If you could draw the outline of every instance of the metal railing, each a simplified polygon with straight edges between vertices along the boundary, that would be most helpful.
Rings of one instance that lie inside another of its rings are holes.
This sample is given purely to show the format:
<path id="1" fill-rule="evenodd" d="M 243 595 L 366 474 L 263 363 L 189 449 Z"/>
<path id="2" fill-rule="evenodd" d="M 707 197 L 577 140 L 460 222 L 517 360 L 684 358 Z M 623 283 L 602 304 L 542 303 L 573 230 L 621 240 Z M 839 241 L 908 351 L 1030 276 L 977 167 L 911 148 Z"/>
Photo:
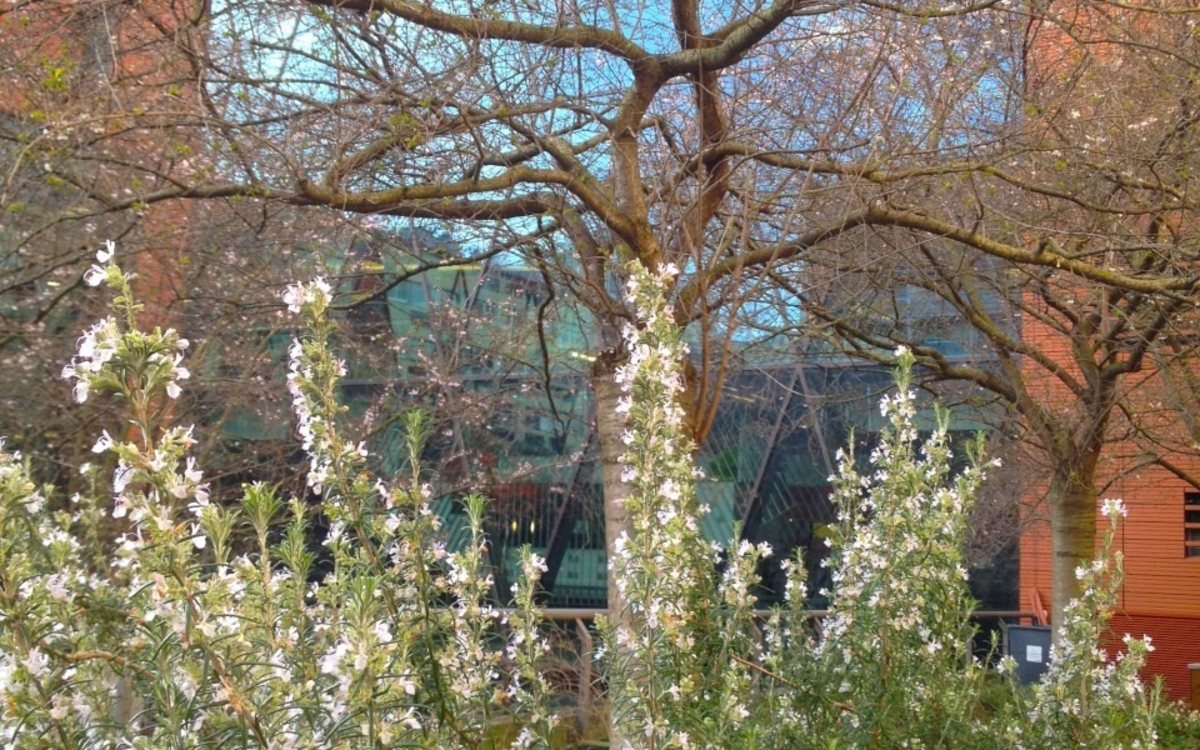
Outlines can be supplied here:
<path id="1" fill-rule="evenodd" d="M 544 608 L 539 611 L 547 621 L 559 622 L 575 620 L 586 621 L 594 620 L 597 615 L 606 615 L 610 612 L 604 608 Z M 1015 621 L 1028 620 L 1034 620 L 1038 615 L 1032 611 L 1002 610 L 977 610 L 972 613 L 972 619 L 981 620 Z M 830 614 L 830 610 L 809 610 L 804 614 L 817 620 L 826 617 Z M 774 610 L 762 609 L 752 610 L 756 616 L 767 618 L 773 614 Z M 505 613 L 514 611 L 506 608 L 502 608 L 498 611 Z"/>

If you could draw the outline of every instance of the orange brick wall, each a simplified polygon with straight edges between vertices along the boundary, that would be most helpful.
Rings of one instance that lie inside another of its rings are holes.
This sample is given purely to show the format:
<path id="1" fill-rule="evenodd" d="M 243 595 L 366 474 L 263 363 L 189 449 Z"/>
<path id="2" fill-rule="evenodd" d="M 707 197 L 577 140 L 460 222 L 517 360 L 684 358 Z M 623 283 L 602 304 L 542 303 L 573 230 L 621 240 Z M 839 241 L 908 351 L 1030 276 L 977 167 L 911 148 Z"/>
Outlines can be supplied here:
<path id="1" fill-rule="evenodd" d="M 1114 543 L 1125 556 L 1125 578 L 1116 615 L 1111 624 L 1116 639 L 1125 634 L 1151 636 L 1156 649 L 1150 656 L 1145 676 L 1162 675 L 1169 697 L 1181 700 L 1189 698 L 1187 663 L 1200 662 L 1200 558 L 1184 556 L 1184 493 L 1194 488 L 1170 470 L 1149 463 L 1154 455 L 1168 457 L 1180 473 L 1200 478 L 1200 458 L 1192 448 L 1197 432 L 1189 401 L 1168 389 L 1164 376 L 1149 361 L 1142 371 L 1126 376 L 1119 386 L 1121 402 L 1128 405 L 1131 420 L 1117 412 L 1110 421 L 1096 488 L 1100 498 L 1121 498 L 1129 510 Z M 1028 116 L 1076 123 L 1080 135 L 1110 136 L 1119 142 L 1124 127 L 1146 115 L 1136 108 L 1145 104 L 1136 94 L 1143 56 L 1127 43 L 1173 45 L 1182 29 L 1170 17 L 1138 12 L 1135 7 L 1057 0 L 1040 6 L 1048 19 L 1032 21 L 1026 39 L 1026 94 L 1040 105 Z M 1045 498 L 1049 479 L 1034 480 L 1023 501 L 1020 564 L 1021 608 L 1033 609 L 1037 598 L 1048 609 L 1051 602 L 1051 551 Z M 1065 369 L 1067 377 L 1079 377 L 1068 337 L 1036 317 L 1042 313 L 1066 330 L 1072 329 L 1064 314 L 1037 307 L 1022 322 L 1022 340 Z M 1029 357 L 1021 365 L 1031 399 L 1050 408 L 1062 424 L 1070 425 L 1083 406 L 1060 379 Z M 1049 281 L 1078 313 L 1097 299 L 1082 289 L 1071 289 L 1071 280 L 1059 277 Z M 1061 217 L 1064 235 L 1074 226 L 1089 227 L 1086 215 Z M 1099 111 L 1114 120 L 1111 134 L 1091 116 Z M 1164 213 L 1166 223 L 1188 223 L 1192 218 Z M 1135 236 L 1144 229 L 1135 221 L 1122 228 Z M 1113 96 L 1124 97 L 1135 109 L 1114 106 Z M 1104 533 L 1108 520 L 1098 518 L 1098 533 Z M 1137 435 L 1135 426 L 1154 436 L 1153 440 Z"/>
<path id="2" fill-rule="evenodd" d="M 1102 497 L 1122 499 L 1130 512 L 1118 530 L 1114 546 L 1125 556 L 1125 580 L 1121 594 L 1121 608 L 1125 613 L 1154 616 L 1178 616 L 1200 618 L 1200 557 L 1185 557 L 1183 539 L 1183 494 L 1195 489 L 1173 474 L 1157 466 L 1141 466 L 1121 476 L 1109 476 Z M 1051 600 L 1049 527 L 1039 506 L 1042 497 L 1025 497 L 1025 522 L 1021 539 L 1020 571 L 1022 608 L 1033 608 L 1033 594 L 1036 589 L 1047 608 Z M 1106 464 L 1114 474 L 1128 468 L 1134 458 L 1120 455 L 1115 445 Z M 1186 460 L 1200 476 L 1200 462 L 1191 457 Z M 1107 519 L 1099 518 L 1098 523 L 1100 534 L 1107 528 Z M 1200 642 L 1200 626 L 1198 622 L 1196 633 Z"/>

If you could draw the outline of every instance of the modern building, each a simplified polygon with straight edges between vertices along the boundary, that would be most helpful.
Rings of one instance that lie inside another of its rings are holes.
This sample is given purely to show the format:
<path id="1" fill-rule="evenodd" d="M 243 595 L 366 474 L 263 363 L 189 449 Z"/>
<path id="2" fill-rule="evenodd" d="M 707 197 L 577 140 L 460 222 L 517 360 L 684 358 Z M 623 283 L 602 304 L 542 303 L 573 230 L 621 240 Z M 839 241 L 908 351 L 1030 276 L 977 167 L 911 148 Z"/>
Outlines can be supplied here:
<path id="1" fill-rule="evenodd" d="M 606 579 L 603 503 L 589 383 L 590 318 L 557 295 L 550 296 L 540 270 L 496 260 L 486 264 L 443 265 L 414 275 L 417 266 L 458 255 L 449 236 L 413 234 L 413 249 L 404 262 L 373 250 L 369 238 L 352 245 L 339 268 L 339 292 L 358 303 L 342 319 L 349 371 L 342 388 L 352 416 L 367 427 L 378 468 L 386 474 L 401 470 L 405 458 L 400 414 L 413 407 L 430 411 L 435 422 L 424 462 L 437 478 L 436 507 L 453 546 L 465 540 L 465 520 L 459 498 L 471 490 L 488 496 L 487 526 L 498 597 L 505 600 L 520 547 L 527 544 L 549 561 L 543 581 L 548 605 L 604 607 Z M 882 426 L 878 399 L 893 387 L 889 370 L 810 349 L 746 353 L 728 377 L 713 427 L 697 458 L 707 478 L 699 485 L 700 502 L 710 509 L 700 525 L 709 540 L 728 546 L 736 535 L 770 543 L 777 553 L 763 568 L 762 602 L 779 601 L 783 589 L 778 560 L 801 548 L 808 562 L 814 609 L 828 603 L 814 594 L 822 587 L 829 526 L 837 519 L 830 498 L 836 451 L 854 440 L 861 458 Z M 1015 548 L 1010 545 L 979 562 L 976 593 L 985 609 L 1016 609 Z M 242 439 L 288 440 L 280 431 L 288 415 L 265 418 L 242 412 L 225 420 L 225 431 Z M 952 356 L 969 357 L 969 344 L 947 326 L 929 322 L 930 342 Z M 964 439 L 989 426 L 985 414 L 964 405 L 956 411 L 953 427 Z M 937 310 L 914 293 L 907 309 L 935 318 Z M 277 360 L 282 363 L 290 332 L 278 331 L 271 341 Z"/>

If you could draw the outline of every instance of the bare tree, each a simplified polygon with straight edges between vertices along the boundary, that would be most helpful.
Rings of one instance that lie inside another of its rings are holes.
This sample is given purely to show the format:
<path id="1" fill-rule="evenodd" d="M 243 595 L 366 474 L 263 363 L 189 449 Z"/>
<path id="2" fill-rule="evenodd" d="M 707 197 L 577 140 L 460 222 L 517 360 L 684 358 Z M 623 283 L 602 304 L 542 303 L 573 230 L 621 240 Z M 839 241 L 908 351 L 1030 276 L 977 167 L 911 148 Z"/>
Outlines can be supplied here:
<path id="1" fill-rule="evenodd" d="M 1096 3 L 1036 8 L 1028 27 L 1020 125 L 997 159 L 951 181 L 955 190 L 935 213 L 927 203 L 907 206 L 861 230 L 853 242 L 848 234 L 808 258 L 839 286 L 796 292 L 812 315 L 826 322 L 834 340 L 869 359 L 886 360 L 889 348 L 911 345 L 934 378 L 966 380 L 1003 399 L 1022 417 L 1026 441 L 1038 449 L 1049 476 L 1045 497 L 1052 528 L 1053 621 L 1060 624 L 1063 605 L 1079 591 L 1075 570 L 1095 552 L 1097 494 L 1112 477 L 1103 460 L 1133 438 L 1144 441 L 1145 459 L 1170 464 L 1184 447 L 1160 409 L 1156 420 L 1144 406 L 1162 394 L 1162 378 L 1179 383 L 1190 380 L 1194 341 L 1196 268 L 1194 79 L 1197 61 L 1190 28 L 1196 23 L 1195 9 L 1113 6 Z M 953 356 L 964 347 L 977 349 L 975 358 Z"/>
<path id="2" fill-rule="evenodd" d="M 824 287 L 845 278 L 894 290 L 897 279 L 934 293 L 981 330 L 1004 369 L 968 368 L 926 347 L 917 351 L 946 377 L 966 377 L 993 389 L 1019 408 L 1039 441 L 1063 461 L 1055 492 L 1062 569 L 1090 555 L 1091 487 L 1078 481 L 1097 460 L 1124 373 L 1136 371 L 1165 328 L 1189 310 L 1195 285 L 1190 154 L 1192 119 L 1189 89 L 1194 58 L 1181 30 L 1194 14 L 1171 3 L 1085 3 L 1113 23 L 1092 23 L 1104 44 L 1082 32 L 1072 3 L 1018 5 L 1000 0 L 959 0 L 927 5 L 881 1 L 755 0 L 730 4 L 497 0 L 421 3 L 398 0 L 238 0 L 213 7 L 177 0 L 131 5 L 30 0 L 6 12 L 10 24 L 86 8 L 109 24 L 110 61 L 88 118 L 54 116 L 39 127 L 38 147 L 21 145 L 25 164 L 53 153 L 56 177 L 74 188 L 72 205 L 59 215 L 86 222 L 176 201 L 230 199 L 326 208 L 330 215 L 444 228 L 467 250 L 507 248 L 554 277 L 595 319 L 592 374 L 610 541 L 622 529 L 617 369 L 625 359 L 620 328 L 632 318 L 620 291 L 628 261 L 680 269 L 673 297 L 677 322 L 700 330 L 698 365 L 690 368 L 689 422 L 698 441 L 710 425 L 740 311 L 756 315 L 758 289 L 789 289 L 836 333 L 877 357 L 879 346 L 911 337 L 856 317 L 847 288 Z M 990 292 L 1069 336 L 1072 365 L 1041 355 L 972 298 Z M 1066 425 L 1021 384 L 1022 356 L 1042 364 L 1093 411 Z M 1056 568 L 1056 605 L 1073 590 Z M 1071 50 L 1051 65 L 1036 49 Z M 1125 65 L 1119 76 L 1106 73 L 1112 58 Z M 1049 76 L 1034 87 L 1030 70 Z M 882 297 L 867 294 L 864 313 Z"/>

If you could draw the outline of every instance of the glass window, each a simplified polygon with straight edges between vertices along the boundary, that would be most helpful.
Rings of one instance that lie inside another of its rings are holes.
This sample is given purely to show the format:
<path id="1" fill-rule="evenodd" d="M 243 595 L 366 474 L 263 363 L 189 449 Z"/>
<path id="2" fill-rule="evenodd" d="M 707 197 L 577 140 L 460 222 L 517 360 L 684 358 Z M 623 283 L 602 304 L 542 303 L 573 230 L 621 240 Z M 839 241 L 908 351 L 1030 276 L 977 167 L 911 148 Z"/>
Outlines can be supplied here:
<path id="1" fill-rule="evenodd" d="M 1200 558 L 1200 492 L 1185 492 L 1184 497 L 1184 557 Z"/>

